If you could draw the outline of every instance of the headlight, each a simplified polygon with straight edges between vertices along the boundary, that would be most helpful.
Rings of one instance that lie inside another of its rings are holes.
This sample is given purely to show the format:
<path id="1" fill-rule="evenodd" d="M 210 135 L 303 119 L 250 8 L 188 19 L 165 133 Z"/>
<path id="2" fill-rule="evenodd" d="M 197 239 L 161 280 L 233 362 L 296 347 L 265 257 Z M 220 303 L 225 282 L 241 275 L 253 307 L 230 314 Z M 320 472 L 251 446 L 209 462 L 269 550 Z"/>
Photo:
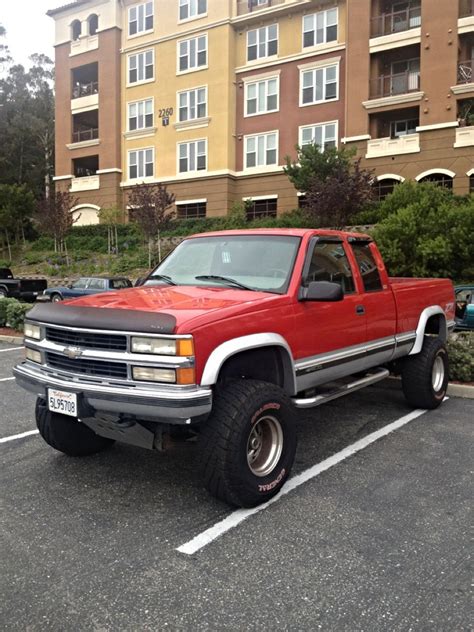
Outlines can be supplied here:
<path id="1" fill-rule="evenodd" d="M 41 356 L 40 352 L 26 347 L 25 351 L 25 355 L 27 359 L 32 361 L 36 363 L 40 363 L 41 365 Z"/>
<path id="2" fill-rule="evenodd" d="M 176 383 L 176 371 L 173 369 L 165 369 L 141 367 L 132 367 L 132 374 L 134 380 L 144 381 L 161 382 L 172 383 Z"/>
<path id="3" fill-rule="evenodd" d="M 41 331 L 40 327 L 31 323 L 25 322 L 24 329 L 24 336 L 28 338 L 32 338 L 38 340 L 40 340 L 41 336 Z"/>
<path id="4" fill-rule="evenodd" d="M 193 340 L 189 338 L 183 339 L 173 339 L 144 337 L 131 337 L 131 351 L 135 353 L 161 355 L 180 356 L 192 356 L 194 353 Z"/>

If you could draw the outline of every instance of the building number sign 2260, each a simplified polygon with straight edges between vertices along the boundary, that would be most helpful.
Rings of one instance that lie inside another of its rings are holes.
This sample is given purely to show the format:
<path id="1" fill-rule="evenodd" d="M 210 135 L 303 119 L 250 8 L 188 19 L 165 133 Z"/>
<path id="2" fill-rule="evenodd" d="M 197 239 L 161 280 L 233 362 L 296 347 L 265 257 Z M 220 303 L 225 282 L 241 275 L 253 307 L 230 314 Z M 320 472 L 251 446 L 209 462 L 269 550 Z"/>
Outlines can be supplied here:
<path id="1" fill-rule="evenodd" d="M 165 126 L 169 125 L 170 118 L 173 114 L 174 111 L 172 106 L 167 108 L 160 108 L 159 111 L 159 116 L 162 120 L 162 125 Z"/>

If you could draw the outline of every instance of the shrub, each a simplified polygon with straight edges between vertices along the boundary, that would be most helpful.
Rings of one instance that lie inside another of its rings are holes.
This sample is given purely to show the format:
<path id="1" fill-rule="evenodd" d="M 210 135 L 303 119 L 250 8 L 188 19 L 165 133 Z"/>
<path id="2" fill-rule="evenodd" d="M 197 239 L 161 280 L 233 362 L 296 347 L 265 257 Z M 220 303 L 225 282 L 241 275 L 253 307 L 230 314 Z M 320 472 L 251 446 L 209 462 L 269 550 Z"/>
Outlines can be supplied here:
<path id="1" fill-rule="evenodd" d="M 450 277 L 458 281 L 468 281 L 474 277 L 474 241 L 471 237 L 474 233 L 474 198 L 458 199 L 435 185 L 421 185 L 420 191 L 409 183 L 398 186 L 390 197 L 404 201 L 408 204 L 390 213 L 375 229 L 373 233 L 391 275 L 400 276 L 441 277 Z"/>
<path id="2" fill-rule="evenodd" d="M 18 299 L 10 298 L 2 298 L 0 301 L 0 327 L 6 326 L 7 320 L 7 310 L 10 305 L 19 303 Z"/>
<path id="3" fill-rule="evenodd" d="M 461 333 L 457 333 L 450 337 L 448 344 L 448 350 L 450 365 L 450 379 L 465 382 L 474 382 L 474 332 L 465 332 Z"/>

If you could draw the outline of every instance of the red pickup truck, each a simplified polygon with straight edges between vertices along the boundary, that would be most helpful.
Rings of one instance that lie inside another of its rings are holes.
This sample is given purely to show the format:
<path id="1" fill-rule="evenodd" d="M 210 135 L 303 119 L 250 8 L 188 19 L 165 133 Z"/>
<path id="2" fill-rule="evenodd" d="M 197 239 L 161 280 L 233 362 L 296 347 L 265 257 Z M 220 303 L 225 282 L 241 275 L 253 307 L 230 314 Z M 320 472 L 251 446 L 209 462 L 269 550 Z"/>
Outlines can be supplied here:
<path id="1" fill-rule="evenodd" d="M 252 506 L 265 501 L 278 492 L 291 472 L 296 446 L 295 417 L 297 409 L 316 406 L 386 378 L 390 372 L 400 374 L 403 391 L 410 406 L 435 409 L 443 400 L 447 388 L 448 362 L 445 344 L 449 331 L 454 328 L 455 300 L 450 280 L 389 278 L 375 243 L 369 236 L 335 231 L 275 229 L 230 231 L 197 235 L 183 241 L 146 279 L 143 286 L 52 304 L 37 304 L 28 314 L 25 329 L 26 360 L 13 369 L 18 383 L 37 394 L 36 417 L 40 433 L 49 445 L 71 456 L 82 456 L 103 450 L 116 440 L 152 449 L 163 449 L 163 436 L 198 437 L 204 481 L 209 491 L 233 506 Z"/>

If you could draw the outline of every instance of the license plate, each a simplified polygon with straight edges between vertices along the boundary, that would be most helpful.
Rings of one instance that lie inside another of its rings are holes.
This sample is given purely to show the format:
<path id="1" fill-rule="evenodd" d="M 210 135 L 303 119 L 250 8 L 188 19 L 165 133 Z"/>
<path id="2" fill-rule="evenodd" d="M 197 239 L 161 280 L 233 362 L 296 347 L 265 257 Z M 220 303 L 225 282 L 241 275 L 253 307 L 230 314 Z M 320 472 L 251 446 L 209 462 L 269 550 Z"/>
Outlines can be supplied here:
<path id="1" fill-rule="evenodd" d="M 74 417 L 77 417 L 77 394 L 50 389 L 48 389 L 48 407 L 50 411 Z"/>

